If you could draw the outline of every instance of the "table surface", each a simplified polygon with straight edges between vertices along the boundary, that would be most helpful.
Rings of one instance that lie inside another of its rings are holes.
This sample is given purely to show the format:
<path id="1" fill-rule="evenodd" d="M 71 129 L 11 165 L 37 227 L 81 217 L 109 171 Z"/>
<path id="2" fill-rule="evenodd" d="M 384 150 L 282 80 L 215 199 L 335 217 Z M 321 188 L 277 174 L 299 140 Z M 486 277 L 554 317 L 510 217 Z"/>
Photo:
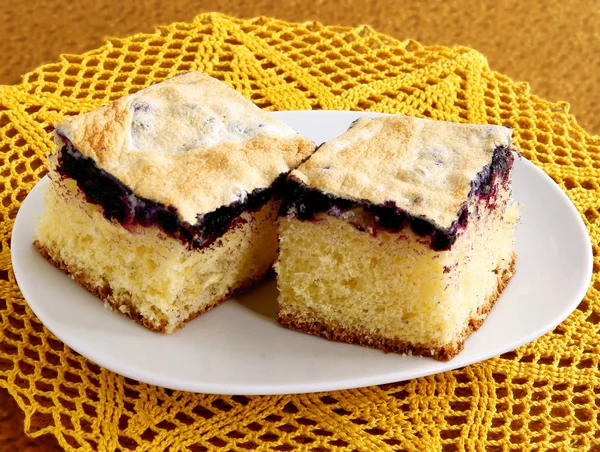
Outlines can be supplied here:
<path id="1" fill-rule="evenodd" d="M 600 134 L 600 110 L 597 103 L 600 93 L 600 3 L 593 0 L 575 0 L 542 2 L 461 0 L 434 0 L 427 2 L 384 0 L 373 2 L 369 0 L 313 0 L 306 2 L 295 0 L 254 0 L 250 2 L 193 0 L 153 0 L 89 2 L 85 0 L 30 0 L 17 2 L 4 2 L 1 9 L 4 20 L 0 20 L 0 84 L 17 84 L 22 74 L 44 63 L 55 61 L 61 53 L 80 53 L 100 46 L 105 36 L 123 37 L 138 32 L 150 32 L 157 25 L 180 21 L 190 21 L 198 12 L 215 11 L 243 18 L 265 15 L 296 22 L 315 20 L 328 24 L 354 26 L 365 24 L 398 39 L 415 39 L 423 44 L 464 45 L 475 48 L 487 56 L 491 68 L 518 80 L 530 82 L 533 92 L 545 99 L 567 101 L 580 124 L 590 132 Z M 54 438 L 47 436 L 32 441 L 23 434 L 23 417 L 18 407 L 6 391 L 0 389 L 0 451 L 60 450 Z"/>

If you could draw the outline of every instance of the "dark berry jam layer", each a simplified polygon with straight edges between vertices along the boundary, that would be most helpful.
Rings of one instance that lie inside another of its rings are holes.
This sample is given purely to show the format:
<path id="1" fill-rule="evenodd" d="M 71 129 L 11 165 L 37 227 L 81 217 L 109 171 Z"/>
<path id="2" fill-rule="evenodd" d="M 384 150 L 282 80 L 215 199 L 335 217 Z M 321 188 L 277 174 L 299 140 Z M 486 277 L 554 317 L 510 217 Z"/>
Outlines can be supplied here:
<path id="1" fill-rule="evenodd" d="M 244 200 L 225 205 L 207 214 L 199 215 L 197 223 L 193 225 L 181 220 L 175 207 L 169 206 L 135 195 L 131 189 L 107 172 L 99 168 L 94 160 L 82 154 L 70 144 L 66 144 L 59 153 L 57 170 L 61 176 L 70 178 L 75 180 L 88 201 L 103 208 L 104 217 L 110 220 L 115 220 L 130 230 L 137 225 L 145 227 L 155 225 L 169 235 L 181 241 L 191 249 L 200 249 L 211 245 L 227 231 L 242 221 L 239 217 L 244 211 L 257 211 L 270 200 L 282 192 L 286 174 L 281 174 L 269 188 L 254 189 Z"/>
<path id="2" fill-rule="evenodd" d="M 310 221 L 315 219 L 315 215 L 322 212 L 338 217 L 344 217 L 345 213 L 358 208 L 370 215 L 370 232 L 376 234 L 377 230 L 386 230 L 392 232 L 397 232 L 409 226 L 416 235 L 423 237 L 430 237 L 430 247 L 435 251 L 448 250 L 454 244 L 460 231 L 464 229 L 467 225 L 469 214 L 468 206 L 470 200 L 475 198 L 484 202 L 488 208 L 495 210 L 499 187 L 506 187 L 509 180 L 508 176 L 513 165 L 514 159 L 510 147 L 498 147 L 494 151 L 491 163 L 485 167 L 472 182 L 469 196 L 457 214 L 457 219 L 449 229 L 441 229 L 425 218 L 413 216 L 397 206 L 394 201 L 387 201 L 381 204 L 374 204 L 368 201 L 356 201 L 330 195 L 308 186 L 294 176 L 288 178 L 284 200 L 281 208 L 280 215 L 294 216 L 301 220 Z M 351 222 L 354 226 L 361 230 L 365 230 L 364 222 Z"/>

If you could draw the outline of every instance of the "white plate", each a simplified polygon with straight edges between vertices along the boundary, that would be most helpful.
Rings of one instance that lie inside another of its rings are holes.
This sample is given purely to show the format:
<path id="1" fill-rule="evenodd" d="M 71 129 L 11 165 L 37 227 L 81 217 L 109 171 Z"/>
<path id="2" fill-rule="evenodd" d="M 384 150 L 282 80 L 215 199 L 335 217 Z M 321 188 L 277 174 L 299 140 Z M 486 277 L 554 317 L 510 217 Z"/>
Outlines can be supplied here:
<path id="1" fill-rule="evenodd" d="M 44 325 L 71 348 L 98 364 L 127 377 L 168 388 L 207 393 L 232 394 L 287 394 L 345 389 L 400 381 L 454 369 L 495 356 L 527 343 L 551 330 L 569 315 L 585 295 L 592 275 L 592 253 L 588 233 L 576 209 L 557 185 L 544 173 L 527 160 L 516 160 L 514 172 L 514 197 L 525 204 L 517 234 L 517 272 L 480 330 L 467 339 L 464 350 L 450 362 L 438 362 L 428 358 L 400 356 L 357 346 L 333 342 L 280 328 L 275 319 L 277 290 L 274 282 L 269 282 L 246 295 L 230 301 L 191 322 L 182 330 L 172 335 L 152 333 L 121 315 L 105 309 L 102 303 L 44 260 L 32 246 L 33 230 L 43 207 L 43 187 L 49 182 L 45 178 L 29 194 L 18 213 L 13 232 L 11 249 L 15 276 L 26 300 Z M 275 114 L 299 132 L 319 143 L 340 134 L 356 117 L 377 115 L 351 112 L 317 111 L 300 111 Z"/>

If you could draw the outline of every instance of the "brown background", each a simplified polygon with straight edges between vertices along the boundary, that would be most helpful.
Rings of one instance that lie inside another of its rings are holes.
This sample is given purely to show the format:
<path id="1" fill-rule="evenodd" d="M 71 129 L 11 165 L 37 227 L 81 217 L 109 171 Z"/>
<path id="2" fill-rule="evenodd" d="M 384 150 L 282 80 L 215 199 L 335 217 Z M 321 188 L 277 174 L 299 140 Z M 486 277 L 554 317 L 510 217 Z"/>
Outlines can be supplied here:
<path id="1" fill-rule="evenodd" d="M 550 1 L 500 0 L 429 0 L 425 2 L 384 0 L 223 0 L 70 0 L 0 0 L 0 84 L 17 84 L 24 73 L 43 63 L 55 61 L 61 53 L 80 53 L 100 46 L 106 36 L 120 37 L 139 32 L 151 32 L 156 25 L 190 20 L 199 12 L 216 11 L 243 18 L 265 15 L 291 21 L 317 20 L 326 24 L 355 26 L 366 23 L 379 31 L 400 39 L 415 39 L 424 44 L 463 45 L 473 47 L 487 56 L 491 67 L 517 80 L 529 81 L 533 93 L 550 100 L 569 102 L 580 124 L 590 132 L 600 134 L 600 6 L 599 0 L 554 0 Z M 58 450 L 54 439 L 29 440 L 22 434 L 23 422 L 21 412 L 5 390 L 0 390 L 0 451 Z"/>
<path id="2" fill-rule="evenodd" d="M 100 46 L 104 36 L 125 36 L 138 32 L 151 32 L 156 25 L 190 20 L 199 12 L 216 11 L 243 18 L 267 15 L 290 21 L 317 20 L 326 24 L 357 26 L 366 23 L 379 31 L 400 39 L 414 38 L 424 44 L 463 45 L 473 47 L 487 56 L 492 68 L 513 78 L 530 82 L 533 93 L 550 100 L 563 100 L 571 103 L 573 112 L 583 126 L 592 133 L 600 133 L 600 81 L 600 0 L 446 0 L 410 1 L 382 0 L 87 0 L 0 0 L 0 84 L 19 83 L 20 75 L 43 63 L 55 61 L 60 53 L 79 53 Z"/>

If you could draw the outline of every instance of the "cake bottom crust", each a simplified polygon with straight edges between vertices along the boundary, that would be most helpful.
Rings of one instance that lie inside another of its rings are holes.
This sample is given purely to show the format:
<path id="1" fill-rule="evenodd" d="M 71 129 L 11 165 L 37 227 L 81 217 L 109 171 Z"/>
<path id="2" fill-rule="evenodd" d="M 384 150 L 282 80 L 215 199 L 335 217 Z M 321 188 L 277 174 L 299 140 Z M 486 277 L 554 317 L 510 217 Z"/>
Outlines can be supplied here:
<path id="1" fill-rule="evenodd" d="M 115 297 L 108 283 L 106 283 L 102 286 L 98 286 L 92 282 L 94 280 L 82 272 L 72 273 L 66 263 L 52 255 L 48 249 L 37 240 L 33 244 L 39 251 L 41 255 L 55 267 L 59 269 L 65 273 L 88 291 L 102 300 L 107 308 L 118 311 L 125 315 L 137 323 L 155 332 L 167 333 L 171 333 L 181 328 L 188 322 L 207 312 L 230 298 L 243 292 L 253 287 L 273 275 L 272 268 L 267 270 L 264 274 L 245 280 L 241 285 L 224 296 L 216 299 L 192 313 L 184 320 L 180 322 L 173 328 L 169 330 L 167 320 L 162 320 L 158 324 L 149 320 L 141 314 L 133 304 L 125 297 Z"/>
<path id="2" fill-rule="evenodd" d="M 380 349 L 387 353 L 407 354 L 434 358 L 440 361 L 448 361 L 457 355 L 464 347 L 464 342 L 473 332 L 478 330 L 493 307 L 515 272 L 516 254 L 513 254 L 511 261 L 505 269 L 499 269 L 495 271 L 498 275 L 498 282 L 496 290 L 490 295 L 484 304 L 479 307 L 476 314 L 470 318 L 464 330 L 455 340 L 443 346 L 434 348 L 419 344 L 415 344 L 353 330 L 346 329 L 340 324 L 325 323 L 317 320 L 308 322 L 301 319 L 292 313 L 278 314 L 278 321 L 284 327 L 304 333 L 319 336 L 326 339 Z"/>

